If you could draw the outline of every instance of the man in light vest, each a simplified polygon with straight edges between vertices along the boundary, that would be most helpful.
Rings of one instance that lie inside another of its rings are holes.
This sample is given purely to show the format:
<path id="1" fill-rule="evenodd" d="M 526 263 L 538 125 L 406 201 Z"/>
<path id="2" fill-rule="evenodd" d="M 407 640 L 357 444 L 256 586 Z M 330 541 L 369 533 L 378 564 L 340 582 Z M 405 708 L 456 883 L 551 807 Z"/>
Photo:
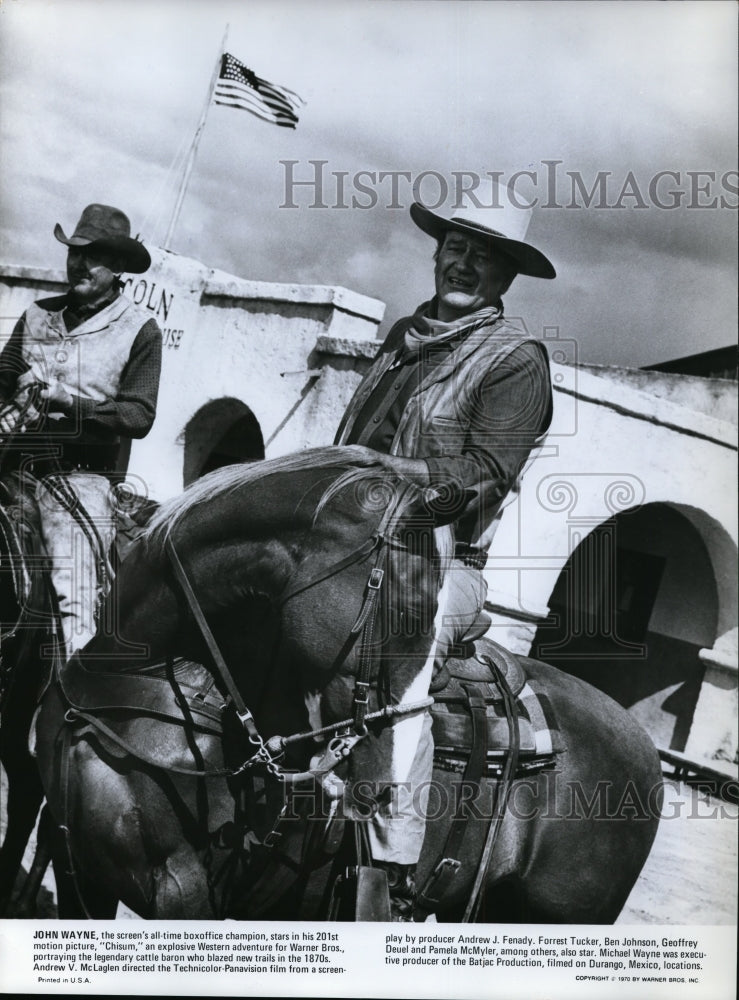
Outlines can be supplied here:
<path id="1" fill-rule="evenodd" d="M 556 271 L 544 254 L 524 240 L 531 213 L 517 208 L 501 189 L 495 208 L 459 208 L 446 218 L 414 202 L 409 212 L 416 225 L 435 240 L 435 296 L 392 327 L 368 373 L 360 384 L 340 424 L 335 443 L 354 446 L 356 460 L 382 466 L 425 486 L 454 485 L 472 493 L 474 498 L 455 525 L 456 553 L 442 593 L 444 602 L 433 680 L 428 666 L 432 690 L 444 684 L 444 653 L 476 627 L 485 602 L 487 587 L 482 571 L 503 506 L 515 491 L 523 471 L 551 423 L 552 401 L 548 356 L 543 344 L 504 317 L 502 297 L 518 274 L 554 279 Z M 397 801 L 381 808 L 371 822 L 370 838 L 374 859 L 388 871 L 393 919 L 412 919 L 415 894 L 414 872 L 425 834 L 425 803 L 414 797 L 414 806 L 404 809 Z M 404 767 L 396 777 L 398 784 L 409 779 L 413 788 L 429 788 L 434 754 L 429 713 L 421 720 L 410 718 L 397 725 L 405 731 Z"/>
<path id="2" fill-rule="evenodd" d="M 152 263 L 146 247 L 131 237 L 130 221 L 122 211 L 107 205 L 91 204 L 85 208 L 72 235 L 68 238 L 58 223 L 53 231 L 56 239 L 67 246 L 68 291 L 63 295 L 34 302 L 18 321 L 0 356 L 0 436 L 4 443 L 5 466 L 9 457 L 23 478 L 34 484 L 43 541 L 51 563 L 51 577 L 58 601 L 67 658 L 85 646 L 96 632 L 96 613 L 102 582 L 100 570 L 114 535 L 114 499 L 111 480 L 122 472 L 119 456 L 124 439 L 143 438 L 150 430 L 155 417 L 161 367 L 162 334 L 153 316 L 122 295 L 122 273 L 143 273 Z"/>

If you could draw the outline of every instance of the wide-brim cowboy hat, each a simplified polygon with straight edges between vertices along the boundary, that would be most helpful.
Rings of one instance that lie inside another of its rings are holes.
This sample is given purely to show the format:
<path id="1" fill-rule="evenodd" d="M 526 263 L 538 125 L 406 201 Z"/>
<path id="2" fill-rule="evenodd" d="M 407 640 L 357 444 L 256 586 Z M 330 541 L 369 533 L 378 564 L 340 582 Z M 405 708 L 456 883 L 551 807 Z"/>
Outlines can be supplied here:
<path id="1" fill-rule="evenodd" d="M 531 214 L 529 210 L 519 209 L 514 205 L 501 203 L 496 207 L 456 209 L 451 217 L 444 217 L 433 212 L 418 202 L 414 202 L 410 209 L 411 218 L 423 231 L 438 241 L 442 241 L 446 233 L 453 230 L 484 238 L 492 247 L 512 260 L 520 274 L 549 279 L 556 277 L 555 268 L 545 255 L 532 245 L 523 241 Z"/>
<path id="2" fill-rule="evenodd" d="M 122 211 L 110 206 L 98 204 L 90 204 L 84 209 L 72 236 L 67 238 L 59 223 L 54 227 L 54 235 L 57 240 L 71 247 L 95 247 L 111 251 L 118 257 L 122 271 L 141 274 L 151 266 L 151 257 L 143 244 L 130 236 L 131 227 L 129 219 Z"/>

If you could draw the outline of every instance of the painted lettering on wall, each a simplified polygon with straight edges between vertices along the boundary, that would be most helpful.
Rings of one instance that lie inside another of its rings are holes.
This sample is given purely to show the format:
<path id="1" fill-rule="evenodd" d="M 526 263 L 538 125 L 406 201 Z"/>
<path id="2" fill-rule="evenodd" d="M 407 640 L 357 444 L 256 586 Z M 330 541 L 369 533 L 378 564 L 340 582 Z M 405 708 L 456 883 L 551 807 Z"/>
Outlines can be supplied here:
<path id="1" fill-rule="evenodd" d="M 124 289 L 129 298 L 136 304 L 149 309 L 159 321 L 163 331 L 163 345 L 168 348 L 179 349 L 184 329 L 173 329 L 165 326 L 174 301 L 174 292 L 143 277 L 130 277 L 124 280 Z"/>
<path id="2" fill-rule="evenodd" d="M 178 329 L 164 328 L 163 333 L 163 346 L 169 348 L 178 349 L 184 332 L 184 329 Z"/>

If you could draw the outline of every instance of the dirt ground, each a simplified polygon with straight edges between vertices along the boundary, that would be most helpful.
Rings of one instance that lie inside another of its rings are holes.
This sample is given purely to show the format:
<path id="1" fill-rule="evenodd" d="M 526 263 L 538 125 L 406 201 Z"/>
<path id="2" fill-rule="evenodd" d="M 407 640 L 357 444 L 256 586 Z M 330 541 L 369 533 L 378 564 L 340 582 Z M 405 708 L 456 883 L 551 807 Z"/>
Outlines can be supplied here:
<path id="1" fill-rule="evenodd" d="M 737 923 L 737 822 L 739 807 L 734 803 L 728 803 L 680 782 L 666 778 L 663 816 L 651 854 L 616 924 L 732 925 Z M 39 900 L 38 917 L 56 917 L 53 877 L 47 873 Z M 5 775 L 1 774 L 0 786 L 0 833 L 4 834 L 5 816 Z M 25 869 L 30 864 L 35 846 L 35 837 L 29 845 L 24 861 Z M 132 913 L 122 908 L 118 919 L 136 919 Z"/>
<path id="2" fill-rule="evenodd" d="M 737 820 L 739 809 L 735 803 L 728 803 L 680 782 L 666 778 L 662 818 L 650 856 L 616 924 L 734 925 L 737 921 Z"/>

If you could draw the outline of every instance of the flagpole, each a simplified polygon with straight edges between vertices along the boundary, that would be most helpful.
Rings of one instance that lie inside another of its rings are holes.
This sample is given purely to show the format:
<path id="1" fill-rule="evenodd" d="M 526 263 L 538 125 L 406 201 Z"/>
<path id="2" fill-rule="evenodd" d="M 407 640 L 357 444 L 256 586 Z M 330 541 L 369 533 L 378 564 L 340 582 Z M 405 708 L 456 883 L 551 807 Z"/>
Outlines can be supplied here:
<path id="1" fill-rule="evenodd" d="M 194 163 L 200 139 L 206 123 L 207 116 L 212 100 L 213 94 L 220 70 L 223 55 L 225 51 L 229 28 L 227 23 L 224 33 L 217 59 L 210 83 L 206 101 L 190 147 L 175 205 L 164 242 L 164 249 L 169 250 L 172 236 L 179 216 Z"/>

